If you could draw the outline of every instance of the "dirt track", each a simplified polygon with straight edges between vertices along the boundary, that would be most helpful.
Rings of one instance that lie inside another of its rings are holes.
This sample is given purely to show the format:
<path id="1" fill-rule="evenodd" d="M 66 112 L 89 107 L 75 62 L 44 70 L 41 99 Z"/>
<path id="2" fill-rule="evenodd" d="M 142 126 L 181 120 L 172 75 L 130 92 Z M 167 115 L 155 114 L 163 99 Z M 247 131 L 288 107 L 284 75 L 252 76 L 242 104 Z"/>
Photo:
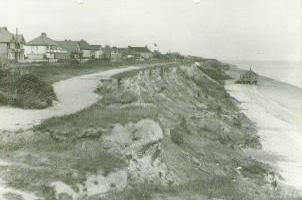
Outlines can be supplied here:
<path id="1" fill-rule="evenodd" d="M 65 115 L 75 113 L 91 105 L 101 98 L 101 97 L 94 93 L 95 89 L 96 89 L 100 79 L 107 78 L 122 72 L 128 71 L 140 68 L 139 66 L 130 66 L 125 68 L 119 69 L 114 69 L 97 73 L 75 77 L 55 83 L 53 86 L 59 102 L 55 102 L 53 106 L 49 108 L 41 110 L 28 110 L 10 107 L 6 106 L 4 107 L 0 107 L 0 130 L 15 131 L 19 129 L 26 129 L 38 124 L 42 121 L 52 117 Z"/>

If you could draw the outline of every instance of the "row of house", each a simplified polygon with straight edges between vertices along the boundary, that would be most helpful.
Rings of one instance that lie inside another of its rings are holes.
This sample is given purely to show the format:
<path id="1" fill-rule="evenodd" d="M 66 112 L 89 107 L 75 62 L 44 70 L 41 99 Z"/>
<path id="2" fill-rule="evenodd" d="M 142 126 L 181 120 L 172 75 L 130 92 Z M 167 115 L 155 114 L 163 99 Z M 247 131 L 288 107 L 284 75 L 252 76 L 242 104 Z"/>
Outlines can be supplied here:
<path id="1" fill-rule="evenodd" d="M 27 43 L 22 35 L 18 34 L 18 31 L 14 34 L 8 31 L 6 27 L 0 27 L 0 59 L 6 59 L 10 61 L 19 62 L 56 62 L 60 60 L 77 59 L 81 60 L 100 59 L 118 60 L 123 59 L 141 59 L 145 60 L 153 57 L 153 52 L 145 46 L 146 47 L 134 47 L 128 46 L 127 48 L 109 47 L 111 46 L 92 45 L 84 40 L 77 41 L 69 40 L 58 41 L 50 38 L 47 34 L 43 32 L 40 36 L 28 42 Z"/>

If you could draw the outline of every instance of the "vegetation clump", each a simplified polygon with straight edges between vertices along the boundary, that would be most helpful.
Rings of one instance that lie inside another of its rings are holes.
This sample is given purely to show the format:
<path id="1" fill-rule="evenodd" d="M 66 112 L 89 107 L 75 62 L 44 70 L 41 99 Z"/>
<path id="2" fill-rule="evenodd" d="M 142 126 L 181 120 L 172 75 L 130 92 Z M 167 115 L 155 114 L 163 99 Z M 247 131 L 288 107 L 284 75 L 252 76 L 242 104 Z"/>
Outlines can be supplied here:
<path id="1" fill-rule="evenodd" d="M 32 74 L 24 74 L 20 71 L 16 71 L 0 70 L 0 104 L 5 105 L 10 105 L 23 108 L 30 109 L 40 109 L 45 108 L 52 105 L 53 100 L 55 100 L 56 96 L 52 86 L 39 79 L 38 77 Z"/>
<path id="2" fill-rule="evenodd" d="M 184 140 L 184 138 L 181 132 L 178 131 L 180 130 L 174 129 L 172 131 L 171 129 L 170 135 L 172 142 L 178 145 L 179 145 L 183 144 Z"/>

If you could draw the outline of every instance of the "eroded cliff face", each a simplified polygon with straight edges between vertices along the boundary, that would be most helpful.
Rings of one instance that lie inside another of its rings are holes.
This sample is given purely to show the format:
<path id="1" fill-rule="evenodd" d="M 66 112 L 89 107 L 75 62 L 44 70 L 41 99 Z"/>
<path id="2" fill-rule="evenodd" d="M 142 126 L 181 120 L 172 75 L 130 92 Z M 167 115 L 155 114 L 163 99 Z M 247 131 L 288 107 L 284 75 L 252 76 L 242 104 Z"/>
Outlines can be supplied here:
<path id="1" fill-rule="evenodd" d="M 135 111 L 140 108 L 147 111 L 152 110 L 151 114 L 137 122 L 127 122 L 124 126 L 119 124 L 114 126 L 113 130 L 110 134 L 105 136 L 104 143 L 111 141 L 108 150 L 121 154 L 129 164 L 127 170 L 129 175 L 128 180 L 130 185 L 137 184 L 157 185 L 158 193 L 165 193 L 160 190 L 173 190 L 181 193 L 184 188 L 198 185 L 197 190 L 206 196 L 215 192 L 215 187 L 222 187 L 224 191 L 230 188 L 235 190 L 241 183 L 241 191 L 235 195 L 242 198 L 246 192 L 251 192 L 256 185 L 260 183 L 264 185 L 263 190 L 271 187 L 271 181 L 266 181 L 261 177 L 265 177 L 271 172 L 269 167 L 245 156 L 241 149 L 249 147 L 260 148 L 260 146 L 253 123 L 238 110 L 236 103 L 226 92 L 223 87 L 223 80 L 228 78 L 224 71 L 223 65 L 211 68 L 211 73 L 207 73 L 211 63 L 206 62 L 180 66 L 158 67 L 141 70 L 134 75 L 118 76 L 118 84 L 113 82 L 112 85 L 100 85 L 99 91 L 103 96 L 103 102 L 108 106 Z M 154 194 L 156 197 L 157 192 L 150 192 L 150 199 Z M 151 124 L 140 125 L 150 120 Z M 220 196 L 230 198 L 231 194 L 224 195 Z M 156 137 L 154 132 L 158 133 Z"/>
<path id="2" fill-rule="evenodd" d="M 63 118 L 51 119 L 27 134 L 25 145 L 22 146 L 22 151 L 34 158 L 27 164 L 31 166 L 36 165 L 44 167 L 40 169 L 31 169 L 29 174 L 39 181 L 40 186 L 24 179 L 27 185 L 24 189 L 33 192 L 45 199 L 182 199 L 210 199 L 214 198 L 229 199 L 266 199 L 274 196 L 276 192 L 275 178 L 268 179 L 264 177 L 276 177 L 269 167 L 246 156 L 243 152 L 244 147 L 260 148 L 256 130 L 252 122 L 243 115 L 238 108 L 235 101 L 228 95 L 223 86 L 223 80 L 229 77 L 224 72 L 226 66 L 216 61 L 204 61 L 193 64 L 162 66 L 142 69 L 132 74 L 121 74 L 115 77 L 117 81 L 102 82 L 97 91 L 103 98 L 93 106 L 77 114 Z M 12 150 L 5 153 L 12 161 L 20 157 L 18 143 L 19 139 L 4 144 L 10 145 Z M 4 179 L 11 182 L 10 186 L 16 186 L 16 180 L 8 175 Z M 23 174 L 22 169 L 16 168 L 13 174 Z"/>

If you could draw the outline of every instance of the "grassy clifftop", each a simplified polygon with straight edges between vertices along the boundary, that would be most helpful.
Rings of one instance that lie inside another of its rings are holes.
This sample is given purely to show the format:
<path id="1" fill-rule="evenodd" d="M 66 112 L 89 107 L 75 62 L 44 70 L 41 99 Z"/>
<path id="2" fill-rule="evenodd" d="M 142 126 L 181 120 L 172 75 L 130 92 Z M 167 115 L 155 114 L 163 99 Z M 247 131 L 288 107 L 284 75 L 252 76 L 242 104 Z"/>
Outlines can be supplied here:
<path id="1" fill-rule="evenodd" d="M 48 120 L 33 129 L 6 139 L 1 139 L 0 154 L 4 160 L 20 164 L 1 168 L 0 177 L 6 181 L 10 187 L 32 192 L 46 199 L 84 199 L 91 200 L 102 199 L 133 200 L 152 199 L 156 200 L 211 199 L 249 200 L 260 199 L 295 199 L 290 196 L 283 196 L 277 183 L 277 174 L 268 166 L 245 155 L 243 150 L 248 147 L 253 148 L 261 148 L 254 124 L 240 112 L 235 102 L 224 89 L 223 80 L 230 78 L 224 73 L 228 66 L 213 60 L 197 60 L 196 64 L 174 64 L 143 69 L 132 73 L 121 74 L 117 77 L 120 81 L 106 82 L 100 85 L 97 91 L 103 98 L 94 105 L 76 114 Z M 65 188 L 64 192 L 58 188 Z"/>

